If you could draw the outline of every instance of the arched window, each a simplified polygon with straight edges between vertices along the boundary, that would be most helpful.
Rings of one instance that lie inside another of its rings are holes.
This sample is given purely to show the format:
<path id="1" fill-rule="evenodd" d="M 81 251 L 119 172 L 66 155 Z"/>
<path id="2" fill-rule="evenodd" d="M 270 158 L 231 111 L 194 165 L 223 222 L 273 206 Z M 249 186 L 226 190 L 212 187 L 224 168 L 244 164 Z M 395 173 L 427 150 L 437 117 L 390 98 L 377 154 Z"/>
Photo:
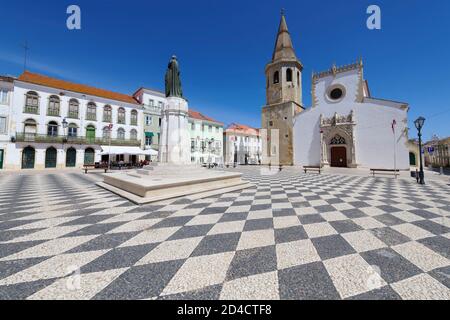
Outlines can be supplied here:
<path id="1" fill-rule="evenodd" d="M 34 141 L 37 131 L 37 125 L 35 120 L 33 119 L 27 119 L 24 123 L 24 135 L 25 141 Z"/>
<path id="2" fill-rule="evenodd" d="M 105 105 L 103 111 L 103 122 L 111 122 L 112 120 L 112 107 L 109 105 Z"/>
<path id="3" fill-rule="evenodd" d="M 134 129 L 133 128 L 130 132 L 130 139 L 133 140 L 137 140 L 137 131 Z"/>
<path id="4" fill-rule="evenodd" d="M 69 101 L 68 118 L 72 118 L 77 119 L 79 116 L 79 104 L 78 100 L 74 99 L 72 99 Z"/>
<path id="5" fill-rule="evenodd" d="M 58 124 L 54 121 L 50 121 L 48 124 L 47 131 L 47 135 L 50 136 L 57 136 L 58 134 Z"/>
<path id="6" fill-rule="evenodd" d="M 87 104 L 87 108 L 86 119 L 89 120 L 96 120 L 96 104 L 92 102 L 90 102 Z"/>
<path id="7" fill-rule="evenodd" d="M 123 108 L 119 108 L 118 111 L 118 121 L 116 121 L 120 124 L 125 124 L 125 109 Z"/>
<path id="8" fill-rule="evenodd" d="M 273 76 L 273 82 L 274 84 L 278 84 L 279 82 L 279 71 L 275 71 L 274 75 Z"/>
<path id="9" fill-rule="evenodd" d="M 102 136 L 104 140 L 105 138 L 105 140 L 110 138 L 111 136 L 111 131 L 109 127 L 110 126 L 105 126 L 102 131 Z"/>
<path id="10" fill-rule="evenodd" d="M 346 144 L 346 142 L 344 138 L 337 134 L 337 135 L 334 136 L 331 140 L 330 144 L 333 145 L 339 145 Z"/>
<path id="11" fill-rule="evenodd" d="M 131 125 L 137 125 L 138 119 L 138 114 L 136 110 L 132 110 L 131 113 L 131 117 L 130 121 Z"/>
<path id="12" fill-rule="evenodd" d="M 300 86 L 300 72 L 297 72 L 297 85 Z"/>
<path id="13" fill-rule="evenodd" d="M 286 81 L 288 82 L 292 82 L 292 69 L 288 68 L 286 71 Z"/>
<path id="14" fill-rule="evenodd" d="M 72 123 L 70 125 L 69 123 L 68 130 L 68 135 L 69 139 L 70 137 L 72 138 L 77 137 L 77 129 L 78 129 L 76 124 Z"/>
<path id="15" fill-rule="evenodd" d="M 47 111 L 47 115 L 50 116 L 59 116 L 60 104 L 60 98 L 57 96 L 53 95 L 49 97 L 49 102 Z"/>
<path id="16" fill-rule="evenodd" d="M 36 92 L 32 91 L 28 91 L 30 92 L 27 92 L 25 100 L 25 106 L 24 111 L 25 113 L 29 113 L 38 114 L 39 112 L 39 96 Z"/>
<path id="17" fill-rule="evenodd" d="M 123 128 L 119 128 L 117 132 L 117 139 L 122 140 L 126 139 L 125 138 L 125 130 Z"/>

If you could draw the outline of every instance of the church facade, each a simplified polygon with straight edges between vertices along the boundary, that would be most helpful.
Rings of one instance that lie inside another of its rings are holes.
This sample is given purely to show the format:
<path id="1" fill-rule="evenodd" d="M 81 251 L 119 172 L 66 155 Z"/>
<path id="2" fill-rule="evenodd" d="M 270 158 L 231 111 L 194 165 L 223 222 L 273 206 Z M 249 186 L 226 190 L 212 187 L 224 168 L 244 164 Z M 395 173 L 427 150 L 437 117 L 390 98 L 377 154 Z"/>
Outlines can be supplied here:
<path id="1" fill-rule="evenodd" d="M 372 97 L 368 84 L 364 77 L 362 60 L 343 66 L 334 65 L 327 71 L 312 74 L 312 106 L 306 109 L 302 107 L 301 63 L 296 64 L 294 60 L 295 55 L 287 28 L 285 17 L 282 16 L 274 54 L 274 57 L 289 57 L 289 62 L 284 59 L 275 59 L 266 67 L 267 83 L 267 97 L 268 105 L 263 108 L 262 115 L 263 129 L 279 129 L 279 137 L 268 134 L 268 146 L 264 151 L 268 158 L 272 157 L 270 144 L 276 144 L 279 140 L 280 164 L 285 165 L 362 168 L 391 169 L 409 170 L 409 162 L 407 115 L 409 107 L 407 103 Z M 281 95 L 274 94 L 277 89 L 274 78 L 279 72 Z M 294 74 L 290 74 L 289 67 L 298 72 L 296 80 Z M 287 111 L 284 105 L 291 106 Z"/>

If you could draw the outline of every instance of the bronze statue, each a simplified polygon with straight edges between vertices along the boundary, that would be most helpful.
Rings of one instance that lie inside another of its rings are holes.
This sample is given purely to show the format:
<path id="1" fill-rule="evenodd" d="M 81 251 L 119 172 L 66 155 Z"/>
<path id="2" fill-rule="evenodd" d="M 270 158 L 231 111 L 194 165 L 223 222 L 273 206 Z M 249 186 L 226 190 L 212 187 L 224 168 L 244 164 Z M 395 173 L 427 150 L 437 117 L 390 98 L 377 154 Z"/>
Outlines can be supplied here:
<path id="1" fill-rule="evenodd" d="M 165 79 L 165 91 L 166 97 L 178 97 L 182 98 L 183 96 L 181 85 L 180 75 L 178 62 L 176 57 L 177 56 L 173 55 L 168 65 L 168 68 L 166 72 Z"/>

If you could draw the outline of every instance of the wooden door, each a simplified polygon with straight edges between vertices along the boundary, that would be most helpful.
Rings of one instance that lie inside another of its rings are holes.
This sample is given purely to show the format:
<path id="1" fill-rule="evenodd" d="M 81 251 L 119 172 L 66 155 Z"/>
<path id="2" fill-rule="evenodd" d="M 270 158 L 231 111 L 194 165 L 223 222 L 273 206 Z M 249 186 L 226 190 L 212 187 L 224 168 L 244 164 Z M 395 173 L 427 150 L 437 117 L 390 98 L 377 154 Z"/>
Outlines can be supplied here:
<path id="1" fill-rule="evenodd" d="M 347 167 L 346 148 L 344 147 L 332 147 L 331 150 L 331 166 L 334 167 Z"/>

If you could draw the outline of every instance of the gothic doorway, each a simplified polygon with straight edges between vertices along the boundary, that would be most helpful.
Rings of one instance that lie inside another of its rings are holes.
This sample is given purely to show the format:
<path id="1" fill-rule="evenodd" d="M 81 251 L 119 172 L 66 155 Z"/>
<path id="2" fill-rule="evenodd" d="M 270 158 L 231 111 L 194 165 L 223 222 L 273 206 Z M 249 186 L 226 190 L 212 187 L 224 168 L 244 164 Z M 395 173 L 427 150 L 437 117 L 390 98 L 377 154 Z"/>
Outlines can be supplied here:
<path id="1" fill-rule="evenodd" d="M 331 167 L 347 167 L 347 152 L 345 147 L 332 147 L 331 150 Z"/>

